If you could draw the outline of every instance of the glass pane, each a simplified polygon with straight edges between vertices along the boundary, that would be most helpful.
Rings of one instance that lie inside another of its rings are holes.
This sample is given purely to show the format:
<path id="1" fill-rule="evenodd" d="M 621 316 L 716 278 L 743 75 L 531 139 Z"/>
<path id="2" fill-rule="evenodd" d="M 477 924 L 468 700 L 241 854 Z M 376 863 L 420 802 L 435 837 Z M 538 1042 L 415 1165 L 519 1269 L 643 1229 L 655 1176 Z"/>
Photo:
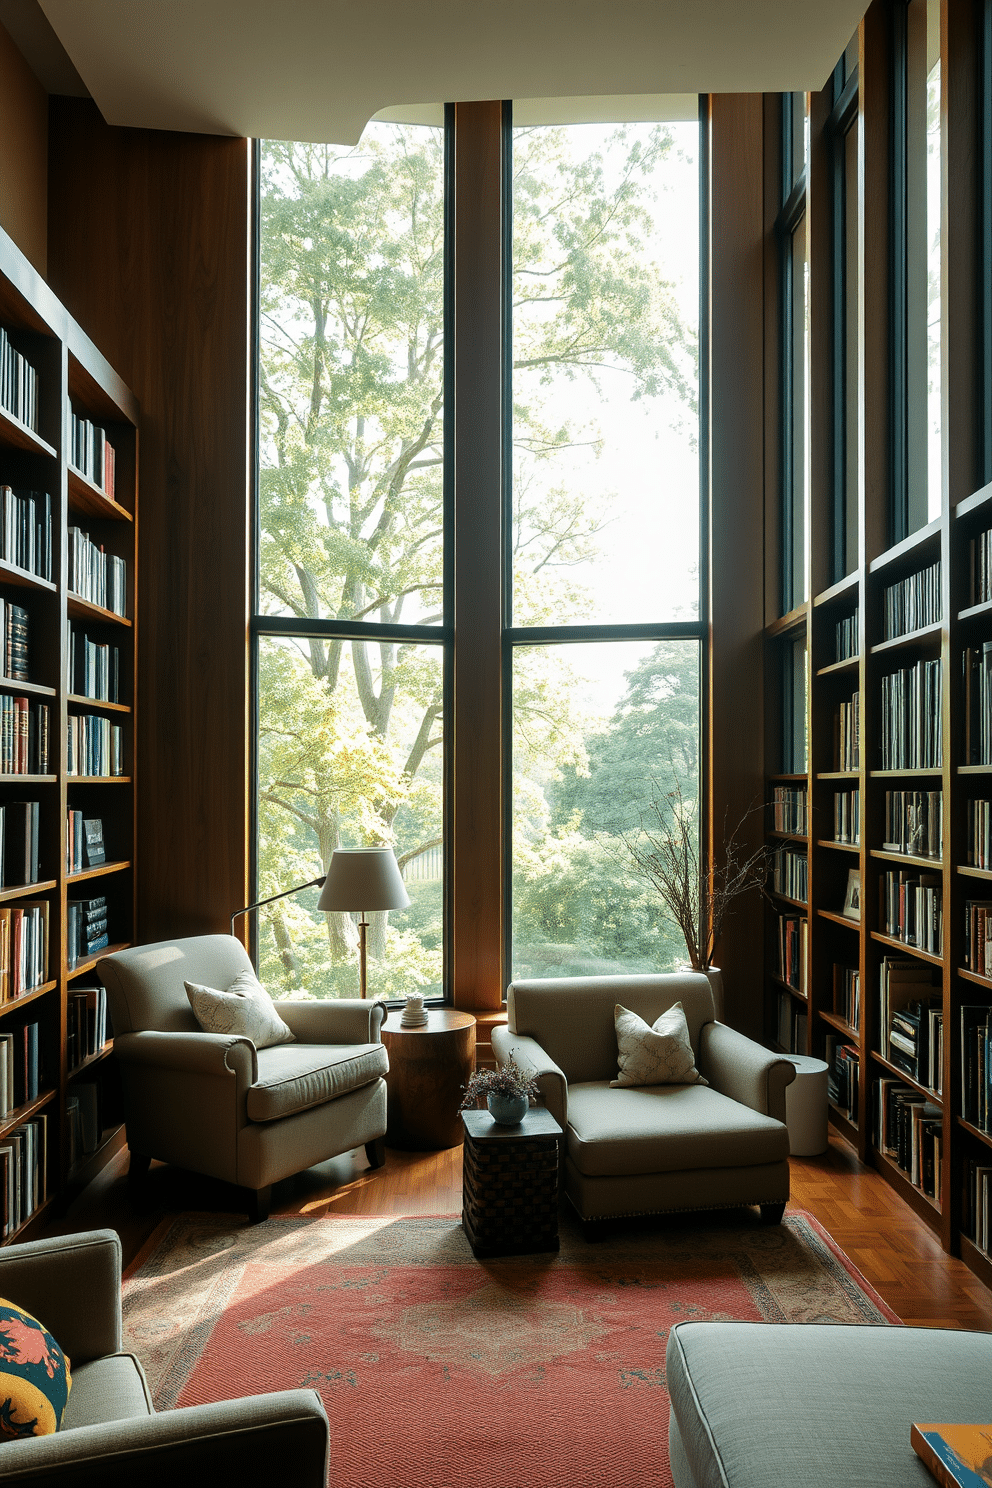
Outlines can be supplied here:
<path id="1" fill-rule="evenodd" d="M 928 0 L 928 35 L 926 125 L 927 339 L 927 454 L 928 516 L 930 520 L 939 515 L 941 506 L 942 474 L 941 345 L 941 175 L 940 108 L 941 78 L 939 48 L 939 0 Z"/>
<path id="2" fill-rule="evenodd" d="M 907 260 L 906 271 L 908 503 L 907 532 L 915 531 L 940 513 L 942 488 L 941 419 L 941 356 L 940 99 L 939 0 L 912 0 L 907 11 Z"/>
<path id="3" fill-rule="evenodd" d="M 844 138 L 844 175 L 843 198 L 844 220 L 843 246 L 844 258 L 843 282 L 844 288 L 844 391 L 843 428 L 844 460 L 843 483 L 845 549 L 843 569 L 838 578 L 856 570 L 858 563 L 859 408 L 858 357 L 859 293 L 858 148 L 858 125 L 855 121 Z"/>
<path id="4" fill-rule="evenodd" d="M 699 790 L 699 645 L 695 640 L 513 648 L 513 978 L 670 970 L 687 959 L 684 939 L 664 911 L 655 889 L 637 871 L 624 840 L 637 842 L 643 827 L 658 829 L 657 811 L 668 812 L 672 791 L 679 791 L 694 840 Z"/>
<path id="5" fill-rule="evenodd" d="M 393 845 L 412 901 L 409 909 L 369 915 L 369 995 L 399 996 L 416 987 L 429 995 L 441 994 L 443 927 L 442 651 L 439 646 L 259 638 L 258 897 L 263 898 L 322 874 L 335 846 Z M 258 910 L 259 977 L 274 996 L 308 994 L 317 998 L 358 996 L 356 916 L 316 913 L 317 888 Z"/>
<path id="6" fill-rule="evenodd" d="M 808 305 L 809 293 L 809 267 L 807 237 L 807 219 L 805 213 L 791 237 L 790 302 L 791 343 L 789 348 L 791 404 L 789 482 L 785 530 L 787 579 L 783 601 L 783 612 L 788 612 L 806 598 L 807 552 L 807 511 L 809 484 L 809 380 L 808 373 L 809 339 Z"/>
<path id="7" fill-rule="evenodd" d="M 621 126 L 595 124 L 514 130 L 513 413 L 513 624 L 628 623 L 693 618 L 698 614 L 699 502 L 697 342 L 698 332 L 698 125 L 695 121 Z"/>
<path id="8" fill-rule="evenodd" d="M 443 132 L 439 129 L 372 123 L 355 149 L 265 140 L 261 147 L 260 427 L 261 608 L 263 613 L 425 624 L 442 620 Z"/>

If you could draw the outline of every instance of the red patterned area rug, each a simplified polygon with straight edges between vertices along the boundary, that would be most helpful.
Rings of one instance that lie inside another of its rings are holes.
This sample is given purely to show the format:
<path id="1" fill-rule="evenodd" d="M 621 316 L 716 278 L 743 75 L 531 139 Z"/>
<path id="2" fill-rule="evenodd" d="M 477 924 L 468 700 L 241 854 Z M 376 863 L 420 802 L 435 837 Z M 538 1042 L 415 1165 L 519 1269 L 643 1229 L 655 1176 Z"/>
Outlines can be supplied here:
<path id="1" fill-rule="evenodd" d="M 402 1217 L 274 1218 L 254 1227 L 214 1215 L 184 1215 L 160 1230 L 125 1281 L 125 1346 L 141 1357 L 158 1409 L 306 1385 L 321 1392 L 331 1423 L 331 1482 L 353 1488 L 617 1488 L 669 1488 L 665 1351 L 669 1328 L 679 1320 L 703 1319 L 882 1324 L 899 1321 L 811 1216 L 792 1212 L 781 1227 L 702 1225 L 631 1233 L 593 1246 L 566 1230 L 559 1255 L 477 1261 L 454 1218 Z"/>

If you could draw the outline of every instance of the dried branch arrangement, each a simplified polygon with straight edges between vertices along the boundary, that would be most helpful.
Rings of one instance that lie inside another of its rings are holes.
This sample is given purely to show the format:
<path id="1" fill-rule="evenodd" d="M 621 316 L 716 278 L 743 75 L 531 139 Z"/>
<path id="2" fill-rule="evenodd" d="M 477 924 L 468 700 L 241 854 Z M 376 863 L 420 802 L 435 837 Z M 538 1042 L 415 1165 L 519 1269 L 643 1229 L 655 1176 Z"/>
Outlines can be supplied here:
<path id="1" fill-rule="evenodd" d="M 757 806 L 748 811 L 728 835 L 725 828 L 722 862 L 700 868 L 695 800 L 686 803 L 677 778 L 673 790 L 654 796 L 650 806 L 642 816 L 639 833 L 622 833 L 622 840 L 637 872 L 653 885 L 684 938 L 690 966 L 699 971 L 711 965 L 728 909 L 737 898 L 753 889 L 764 886 L 772 851 L 764 845 L 747 855 L 742 830 Z"/>

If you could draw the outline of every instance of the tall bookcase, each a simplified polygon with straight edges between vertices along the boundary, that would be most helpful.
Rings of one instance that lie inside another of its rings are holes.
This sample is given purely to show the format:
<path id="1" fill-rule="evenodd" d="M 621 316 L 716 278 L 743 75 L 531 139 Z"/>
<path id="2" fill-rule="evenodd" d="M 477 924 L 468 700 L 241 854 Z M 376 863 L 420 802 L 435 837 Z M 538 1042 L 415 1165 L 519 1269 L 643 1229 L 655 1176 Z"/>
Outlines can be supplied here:
<path id="1" fill-rule="evenodd" d="M 124 1141 L 110 1038 L 94 1049 L 93 1028 L 84 1035 L 83 990 L 96 986 L 95 963 L 106 949 L 69 956 L 69 903 L 88 902 L 96 940 L 103 907 L 111 950 L 130 944 L 134 931 L 136 591 L 138 430 L 136 400 L 5 233 L 0 230 L 0 327 L 37 375 L 37 415 L 32 424 L 0 408 L 0 485 L 50 497 L 51 578 L 0 558 L 0 599 L 28 615 L 28 681 L 0 679 L 0 695 L 48 708 L 49 763 L 43 773 L 0 773 L 0 806 L 37 801 L 38 881 L 0 888 L 0 912 L 35 904 L 47 919 L 47 970 L 42 982 L 0 1002 L 0 1034 L 21 1061 L 27 1026 L 37 1024 L 38 1092 L 0 1117 L 0 1151 L 25 1140 L 15 1135 L 37 1119 L 31 1149 L 44 1147 L 45 1177 L 34 1208 L 17 1227 L 9 1222 L 5 1241 L 23 1237 L 51 1206 L 85 1183 Z M 73 528 L 85 532 L 97 551 L 123 560 L 126 573 L 126 614 L 82 598 L 69 587 Z M 97 763 L 107 774 L 84 774 L 82 761 L 70 775 L 67 742 L 75 718 L 88 718 L 90 734 L 107 739 L 116 728 L 121 759 Z M 116 456 L 113 483 L 101 468 L 93 479 L 77 467 L 73 440 L 75 416 L 103 431 Z M 70 632 L 81 634 L 115 660 L 116 686 L 90 683 L 78 674 L 70 692 Z M 102 823 L 105 861 L 73 872 L 67 857 L 69 812 Z M 116 702 L 86 695 L 117 690 Z M 18 1066 L 17 1096 L 23 1095 L 23 1068 Z"/>

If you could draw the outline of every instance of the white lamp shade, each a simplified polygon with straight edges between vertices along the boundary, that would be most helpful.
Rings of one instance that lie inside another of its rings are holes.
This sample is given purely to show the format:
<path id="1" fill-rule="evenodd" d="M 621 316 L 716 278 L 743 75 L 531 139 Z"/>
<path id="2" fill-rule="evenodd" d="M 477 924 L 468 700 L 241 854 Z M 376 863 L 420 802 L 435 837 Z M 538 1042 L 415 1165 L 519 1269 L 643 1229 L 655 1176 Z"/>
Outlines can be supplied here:
<path id="1" fill-rule="evenodd" d="M 410 903 L 393 850 L 387 847 L 338 849 L 333 852 L 317 908 L 321 911 L 380 911 L 404 908 Z"/>

